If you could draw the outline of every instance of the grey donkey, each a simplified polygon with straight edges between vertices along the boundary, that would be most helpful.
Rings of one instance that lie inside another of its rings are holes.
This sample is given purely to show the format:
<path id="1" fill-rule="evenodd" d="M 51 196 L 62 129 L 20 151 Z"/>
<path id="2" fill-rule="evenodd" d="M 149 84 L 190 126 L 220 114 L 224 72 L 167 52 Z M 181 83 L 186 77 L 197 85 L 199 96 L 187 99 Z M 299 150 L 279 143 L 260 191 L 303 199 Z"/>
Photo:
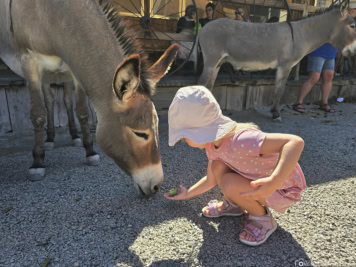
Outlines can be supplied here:
<path id="1" fill-rule="evenodd" d="M 34 127 L 35 141 L 33 152 L 33 163 L 29 170 L 32 179 L 42 179 L 45 174 L 44 127 L 46 120 L 46 109 L 44 99 L 43 84 L 54 82 L 74 80 L 77 99 L 77 114 L 81 127 L 87 157 L 96 156 L 93 146 L 93 141 L 87 125 L 88 115 L 87 103 L 84 99 L 88 96 L 96 111 L 98 121 L 96 132 L 96 140 L 103 151 L 116 162 L 118 166 L 133 178 L 135 188 L 143 195 L 149 196 L 158 191 L 163 181 L 163 172 L 159 149 L 158 126 L 158 116 L 151 99 L 155 91 L 155 85 L 167 72 L 178 51 L 178 45 L 171 45 L 155 64 L 150 65 L 132 35 L 111 5 L 91 0 L 72 1 L 62 0 L 40 0 L 24 1 L 2 0 L 0 4 L 0 55 L 4 62 L 15 72 L 26 79 L 30 93 L 31 101 L 30 117 Z"/>
<path id="2" fill-rule="evenodd" d="M 341 51 L 345 54 L 354 54 L 356 46 L 356 36 L 354 19 L 347 12 L 348 2 L 345 0 L 344 4 L 317 15 L 297 21 L 276 23 L 246 23 L 225 18 L 216 20 L 206 25 L 198 35 L 198 44 L 195 49 L 200 47 L 204 63 L 203 71 L 199 79 L 198 83 L 212 90 L 221 65 L 225 62 L 231 63 L 234 68 L 248 71 L 253 70 L 277 69 L 276 74 L 272 108 L 271 109 L 273 120 L 281 121 L 280 108 L 280 100 L 284 92 L 286 83 L 291 70 L 303 57 L 325 43 L 330 42 L 333 46 Z"/>

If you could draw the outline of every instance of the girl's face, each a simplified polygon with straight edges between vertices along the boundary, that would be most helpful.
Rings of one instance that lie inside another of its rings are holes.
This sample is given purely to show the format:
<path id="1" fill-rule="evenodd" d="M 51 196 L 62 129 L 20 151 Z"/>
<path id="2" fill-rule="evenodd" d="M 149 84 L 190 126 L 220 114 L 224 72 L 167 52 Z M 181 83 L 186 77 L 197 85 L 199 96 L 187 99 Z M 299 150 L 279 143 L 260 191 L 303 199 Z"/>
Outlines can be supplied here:
<path id="1" fill-rule="evenodd" d="M 190 146 L 194 148 L 198 148 L 203 149 L 205 148 L 206 144 L 195 144 L 192 140 L 188 138 L 184 138 L 184 141 Z"/>

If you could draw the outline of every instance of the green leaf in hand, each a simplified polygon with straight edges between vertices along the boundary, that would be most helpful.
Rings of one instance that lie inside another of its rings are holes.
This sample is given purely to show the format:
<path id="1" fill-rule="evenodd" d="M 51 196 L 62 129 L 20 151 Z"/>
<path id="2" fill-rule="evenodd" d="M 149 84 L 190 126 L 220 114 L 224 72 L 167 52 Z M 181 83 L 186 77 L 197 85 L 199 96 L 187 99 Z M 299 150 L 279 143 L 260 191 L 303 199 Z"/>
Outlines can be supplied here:
<path id="1" fill-rule="evenodd" d="M 177 195 L 179 193 L 179 189 L 177 188 L 173 188 L 169 190 L 168 195 L 169 197 L 173 197 Z"/>

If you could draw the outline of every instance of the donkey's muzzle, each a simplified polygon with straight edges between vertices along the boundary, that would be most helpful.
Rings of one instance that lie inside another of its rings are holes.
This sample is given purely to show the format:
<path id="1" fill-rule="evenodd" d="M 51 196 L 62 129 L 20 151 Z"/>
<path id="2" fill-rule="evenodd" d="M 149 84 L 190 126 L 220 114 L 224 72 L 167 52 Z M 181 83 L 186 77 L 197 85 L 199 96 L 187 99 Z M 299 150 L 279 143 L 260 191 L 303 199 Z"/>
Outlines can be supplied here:
<path id="1" fill-rule="evenodd" d="M 135 184 L 138 191 L 141 196 L 145 197 L 149 197 L 153 195 L 159 191 L 160 189 L 160 184 L 153 185 L 149 190 L 143 190 L 140 185 L 136 184 L 138 185 Z"/>
<path id="2" fill-rule="evenodd" d="M 140 194 L 144 196 L 151 196 L 159 191 L 160 187 L 160 186 L 163 182 L 163 171 L 161 163 L 159 162 L 158 164 L 147 166 L 138 170 L 135 170 L 132 175 L 135 187 Z"/>

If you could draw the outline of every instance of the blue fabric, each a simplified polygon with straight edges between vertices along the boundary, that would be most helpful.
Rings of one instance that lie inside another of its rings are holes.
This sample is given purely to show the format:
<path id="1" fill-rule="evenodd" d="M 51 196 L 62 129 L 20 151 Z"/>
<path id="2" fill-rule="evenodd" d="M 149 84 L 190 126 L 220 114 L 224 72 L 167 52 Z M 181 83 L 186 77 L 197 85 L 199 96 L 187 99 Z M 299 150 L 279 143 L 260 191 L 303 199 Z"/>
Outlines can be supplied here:
<path id="1" fill-rule="evenodd" d="M 311 51 L 310 55 L 322 57 L 326 59 L 335 59 L 336 55 L 338 51 L 337 49 L 333 47 L 330 43 L 326 43 L 320 47 L 312 52 Z"/>
<path id="2" fill-rule="evenodd" d="M 310 55 L 309 53 L 308 58 L 308 66 L 307 68 L 308 72 L 316 72 L 320 73 L 324 70 L 334 70 L 335 64 L 335 59 L 327 59 L 322 57 Z"/>

